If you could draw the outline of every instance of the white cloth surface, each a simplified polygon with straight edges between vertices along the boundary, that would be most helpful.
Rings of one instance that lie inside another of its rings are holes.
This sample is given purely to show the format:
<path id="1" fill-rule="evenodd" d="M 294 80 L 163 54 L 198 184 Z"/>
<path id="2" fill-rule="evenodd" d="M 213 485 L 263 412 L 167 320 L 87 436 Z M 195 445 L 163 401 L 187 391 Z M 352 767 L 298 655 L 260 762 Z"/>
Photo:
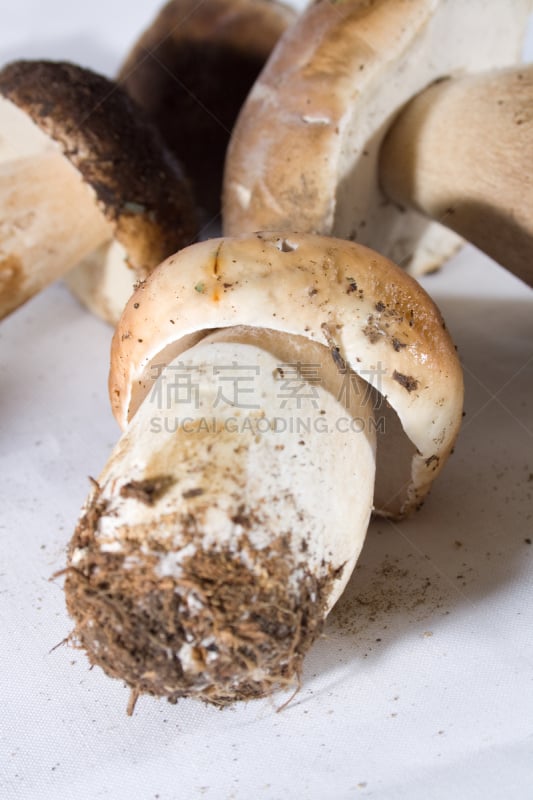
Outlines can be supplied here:
<path id="1" fill-rule="evenodd" d="M 466 417 L 456 451 L 422 511 L 401 525 L 373 521 L 357 570 L 326 629 L 306 660 L 302 689 L 284 711 L 276 713 L 286 695 L 221 711 L 191 700 L 176 705 L 141 697 L 132 719 L 125 715 L 128 691 L 97 669 L 90 671 L 83 653 L 62 646 L 50 652 L 70 631 L 60 580 L 48 580 L 64 563 L 66 546 L 88 487 L 87 475 L 98 475 L 118 435 L 106 394 L 110 329 L 78 306 L 61 284 L 50 288 L 0 325 L 0 796 L 11 799 L 168 800 L 196 798 L 298 800 L 374 798 L 381 800 L 525 800 L 533 796 L 533 546 L 525 541 L 533 539 L 533 292 L 469 247 L 437 274 L 422 281 L 441 307 L 464 362 L 466 381 Z M 3 1 L 0 28 L 0 63 L 19 57 L 68 58 L 112 74 L 130 43 L 161 3 L 93 0 L 87 5 L 54 0 Z"/>

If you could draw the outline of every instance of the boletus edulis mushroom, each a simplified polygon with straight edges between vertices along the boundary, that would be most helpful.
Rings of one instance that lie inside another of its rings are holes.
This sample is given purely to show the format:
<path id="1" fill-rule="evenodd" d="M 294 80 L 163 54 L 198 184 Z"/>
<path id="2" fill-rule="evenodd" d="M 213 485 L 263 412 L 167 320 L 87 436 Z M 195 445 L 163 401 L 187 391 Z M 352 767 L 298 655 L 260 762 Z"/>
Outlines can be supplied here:
<path id="1" fill-rule="evenodd" d="M 357 244 L 313 235 L 261 233 L 194 244 L 171 257 L 149 276 L 129 301 L 114 336 L 109 386 L 113 410 L 125 432 L 91 492 L 70 545 L 65 585 L 68 609 L 76 624 L 71 640 L 86 650 L 91 662 L 130 685 L 133 699 L 142 692 L 176 699 L 190 695 L 218 705 L 269 694 L 299 677 L 304 656 L 350 577 L 365 537 L 371 511 L 399 519 L 420 505 L 450 453 L 460 426 L 463 400 L 462 374 L 456 352 L 437 307 L 414 280 L 385 258 Z"/>
<path id="2" fill-rule="evenodd" d="M 322 233 L 355 240 L 378 250 L 416 275 L 437 268 L 462 243 L 455 230 L 531 283 L 532 195 L 528 174 L 531 160 L 531 81 L 519 67 L 511 75 L 475 77 L 475 73 L 512 66 L 518 62 L 532 1 L 464 0 L 348 0 L 338 3 L 322 0 L 311 5 L 284 35 L 244 105 L 229 145 L 224 184 L 224 232 L 229 235 L 264 229 Z M 390 137 L 386 155 L 380 162 L 381 146 L 388 132 Z M 398 134 L 394 133 L 396 116 L 403 111 Z M 411 113 L 408 103 L 421 93 Z M 520 193 L 529 195 L 526 202 L 520 201 Z"/>
<path id="3" fill-rule="evenodd" d="M 103 317 L 116 322 L 137 281 L 143 279 L 163 258 L 194 240 L 198 225 L 189 187 L 175 158 L 168 152 L 155 129 L 144 118 L 127 94 L 106 78 L 73 64 L 42 61 L 17 61 L 0 70 L 0 318 L 5 316 L 94 251 L 90 271 L 72 279 L 74 288 L 82 300 Z"/>

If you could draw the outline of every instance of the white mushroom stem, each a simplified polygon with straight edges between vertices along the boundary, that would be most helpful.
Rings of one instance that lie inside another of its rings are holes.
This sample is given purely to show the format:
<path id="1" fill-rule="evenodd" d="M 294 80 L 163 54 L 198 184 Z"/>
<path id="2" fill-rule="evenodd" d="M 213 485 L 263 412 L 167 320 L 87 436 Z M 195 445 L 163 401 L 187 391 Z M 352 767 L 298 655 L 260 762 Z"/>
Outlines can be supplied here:
<path id="1" fill-rule="evenodd" d="M 93 190 L 84 183 L 81 176 L 55 144 L 31 122 L 25 114 L 7 100 L 0 98 L 0 320 L 45 286 L 64 274 L 84 257 L 111 237 L 113 229 L 100 210 Z M 10 145 L 3 137 L 2 132 L 9 133 Z"/>
<path id="2" fill-rule="evenodd" d="M 523 66 L 518 68 L 439 82 L 426 90 L 409 103 L 389 132 L 381 153 L 380 174 L 384 190 L 391 199 L 408 208 L 414 208 L 459 233 L 526 282 L 533 286 L 533 176 L 530 169 L 533 159 L 533 66 Z"/>
<path id="3" fill-rule="evenodd" d="M 236 327 L 211 334 L 166 367 L 138 411 L 99 479 L 98 506 L 102 511 L 86 539 L 87 519 L 83 520 L 70 557 L 71 566 L 96 583 L 105 579 L 107 604 L 91 610 L 90 594 L 78 605 L 76 592 L 85 590 L 74 573 L 67 583 L 67 599 L 77 623 L 76 632 L 93 660 L 138 690 L 167 695 L 195 694 L 217 702 L 268 692 L 298 671 L 304 651 L 319 632 L 325 616 L 343 590 L 362 547 L 372 507 L 375 472 L 375 442 L 372 407 L 366 383 L 350 372 L 340 372 L 327 347 L 296 336 Z M 241 581 L 232 588 L 235 603 L 244 587 L 257 585 L 257 605 L 244 593 L 236 610 L 229 610 L 221 600 L 211 572 L 208 586 L 202 582 L 207 558 L 211 567 L 220 561 L 222 586 L 231 584 L 237 564 Z M 142 594 L 125 598 L 123 585 L 115 598 L 116 565 L 136 586 L 151 587 L 150 601 Z M 134 622 L 161 591 L 160 614 L 141 635 Z M 183 619 L 168 619 L 164 597 L 169 592 L 186 608 Z M 122 652 L 130 646 L 143 651 L 141 672 L 131 654 Z M 169 652 L 160 668 L 156 641 L 164 641 Z M 129 645 L 126 616 L 136 632 Z M 127 605 L 118 616 L 112 616 L 117 603 Z M 280 635 L 279 614 L 288 616 Z"/>
<path id="4" fill-rule="evenodd" d="M 329 607 L 335 602 L 349 577 L 363 543 L 372 507 L 375 472 L 375 435 L 371 395 L 366 382 L 353 373 L 341 374 L 326 346 L 278 332 L 236 328 L 213 333 L 167 366 L 134 418 L 98 483 L 104 488 L 103 498 L 112 501 L 101 532 L 107 546 L 111 535 L 124 535 L 123 526 L 147 523 L 154 517 L 154 509 L 138 501 L 121 497 L 119 488 L 130 481 L 144 481 L 158 475 L 169 475 L 174 482 L 157 507 L 157 516 L 173 512 L 199 512 L 203 521 L 197 547 L 218 547 L 228 544 L 239 558 L 237 542 L 244 529 L 232 521 L 242 506 L 252 511 L 257 520 L 249 531 L 254 545 L 261 549 L 278 536 L 289 535 L 296 562 L 319 573 L 345 565 L 329 599 Z M 163 573 L 181 561 L 179 551 L 171 550 L 164 558 Z M 201 494 L 188 500 L 187 493 L 201 489 Z M 306 540 L 309 547 L 302 551 L 302 541 Z"/>

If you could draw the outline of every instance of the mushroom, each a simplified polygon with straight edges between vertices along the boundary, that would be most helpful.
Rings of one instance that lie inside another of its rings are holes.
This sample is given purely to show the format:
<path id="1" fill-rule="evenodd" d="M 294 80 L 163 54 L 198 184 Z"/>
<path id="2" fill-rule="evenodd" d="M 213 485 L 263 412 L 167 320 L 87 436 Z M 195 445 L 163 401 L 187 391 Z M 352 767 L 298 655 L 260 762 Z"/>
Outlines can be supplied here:
<path id="1" fill-rule="evenodd" d="M 462 374 L 455 349 L 438 310 L 422 288 L 400 268 L 359 244 L 311 235 L 257 234 L 197 243 L 165 261 L 138 289 L 129 302 L 114 335 L 109 387 L 114 413 L 125 432 L 92 490 L 70 545 L 65 588 L 68 609 L 76 624 L 71 638 L 87 651 L 90 661 L 131 686 L 133 699 L 141 692 L 169 697 L 195 696 L 218 705 L 268 694 L 299 676 L 304 655 L 321 630 L 324 619 L 346 585 L 364 540 L 371 510 L 398 519 L 419 506 L 452 449 L 460 425 L 463 396 Z"/>
<path id="2" fill-rule="evenodd" d="M 167 152 L 156 131 L 145 121 L 128 96 L 110 81 L 83 68 L 65 63 L 18 61 L 0 70 L 0 317 L 5 316 L 94 250 L 93 272 L 75 285 L 90 307 L 109 320 L 117 320 L 137 280 L 143 279 L 162 259 L 194 239 L 196 227 L 195 212 L 187 183 L 176 160 Z"/>
<path id="3" fill-rule="evenodd" d="M 437 222 L 454 227 L 480 244 L 470 224 L 456 226 L 447 209 L 468 201 L 480 188 L 479 174 L 485 167 L 485 148 L 493 153 L 503 147 L 492 125 L 500 94 L 484 107 L 471 134 L 466 130 L 474 115 L 460 116 L 470 103 L 479 108 L 478 95 L 484 91 L 479 83 L 460 83 L 468 94 L 443 125 L 444 109 L 440 116 L 441 138 L 434 145 L 420 182 L 434 169 L 441 176 L 464 175 L 447 206 L 423 207 L 409 195 L 408 183 L 393 191 L 393 198 L 401 197 L 402 207 L 389 200 L 389 169 L 396 179 L 404 173 L 405 153 L 401 148 L 379 168 L 380 146 L 399 111 L 416 95 L 438 79 L 509 66 L 517 61 L 532 1 L 464 0 L 347 0 L 339 4 L 323 0 L 311 6 L 285 34 L 251 92 L 236 125 L 228 153 L 223 196 L 224 232 L 229 235 L 262 228 L 330 234 L 372 246 L 416 275 L 434 269 L 460 246 L 460 238 Z M 486 158 L 499 187 L 510 175 L 501 160 Z M 473 152 L 455 144 L 463 138 L 474 147 L 479 169 L 472 167 Z M 443 97 L 437 90 L 430 90 L 424 108 Z M 416 163 L 418 141 L 409 148 L 412 164 Z M 521 176 L 528 160 L 515 154 Z M 474 226 L 490 224 L 490 215 L 481 215 Z M 515 113 L 506 98 L 500 112 Z M 420 214 L 420 209 L 436 217 L 437 223 Z M 402 144 L 413 134 L 412 122 Z M 438 147 L 447 140 L 445 154 Z"/>
<path id="4" fill-rule="evenodd" d="M 533 287 L 533 178 L 530 166 L 533 162 L 533 66 L 529 65 L 485 74 L 441 81 L 424 91 L 407 105 L 385 139 L 380 158 L 380 174 L 384 190 L 388 196 L 402 207 L 413 208 L 431 218 L 444 221 L 447 226 L 463 236 L 527 283 Z"/>
<path id="5" fill-rule="evenodd" d="M 293 10 L 273 0 L 206 0 L 202 3 L 192 0 L 170 0 L 164 7 L 133 48 L 120 71 L 118 80 L 159 129 L 168 146 L 186 166 L 198 202 L 211 217 L 219 211 L 224 158 L 231 131 L 242 104 L 277 41 L 296 16 Z"/>

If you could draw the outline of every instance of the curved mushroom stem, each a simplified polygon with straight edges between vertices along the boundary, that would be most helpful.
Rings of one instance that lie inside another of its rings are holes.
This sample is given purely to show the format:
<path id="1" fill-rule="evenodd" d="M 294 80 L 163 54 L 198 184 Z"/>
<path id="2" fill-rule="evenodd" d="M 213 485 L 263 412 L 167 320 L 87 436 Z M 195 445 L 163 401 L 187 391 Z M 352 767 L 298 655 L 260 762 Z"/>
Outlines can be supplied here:
<path id="1" fill-rule="evenodd" d="M 113 229 L 99 209 L 90 189 L 83 182 L 80 175 L 58 150 L 50 149 L 46 152 L 25 158 L 0 163 L 0 320 L 47 285 L 63 275 L 80 260 L 111 237 Z"/>
<path id="2" fill-rule="evenodd" d="M 298 676 L 304 654 L 319 633 L 326 615 L 347 583 L 362 545 L 371 513 L 375 471 L 375 444 L 372 409 L 365 382 L 350 372 L 340 372 L 327 347 L 296 336 L 246 328 L 228 328 L 208 336 L 165 368 L 103 471 L 71 543 L 66 591 L 69 610 L 76 622 L 75 637 L 88 652 L 90 660 L 111 675 L 125 680 L 133 689 L 170 698 L 192 695 L 217 704 L 268 694 Z"/>
<path id="3" fill-rule="evenodd" d="M 526 282 L 533 286 L 533 178 L 530 171 L 533 158 L 533 66 L 522 67 L 476 76 L 442 81 L 430 87 L 409 103 L 389 132 L 381 150 L 380 175 L 383 188 L 391 199 L 406 207 L 413 207 L 457 232 Z"/>

